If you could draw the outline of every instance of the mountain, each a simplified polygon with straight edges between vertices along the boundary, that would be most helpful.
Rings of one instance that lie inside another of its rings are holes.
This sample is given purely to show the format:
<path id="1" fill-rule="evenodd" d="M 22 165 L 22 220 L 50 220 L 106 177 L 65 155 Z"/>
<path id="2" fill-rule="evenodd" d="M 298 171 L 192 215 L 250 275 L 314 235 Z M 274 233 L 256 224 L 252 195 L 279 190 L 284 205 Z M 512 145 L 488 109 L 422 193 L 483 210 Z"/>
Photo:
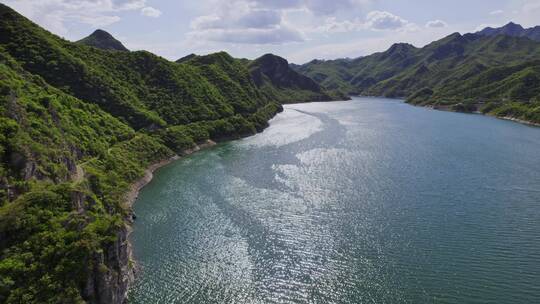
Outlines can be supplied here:
<path id="1" fill-rule="evenodd" d="M 540 41 L 540 26 L 524 29 L 521 25 L 511 22 L 502 27 L 496 28 L 488 27 L 476 33 L 476 34 L 484 36 L 489 36 L 504 35 L 518 37 L 526 37 L 536 41 Z"/>
<path id="2" fill-rule="evenodd" d="M 187 61 L 196 57 L 197 57 L 197 55 L 192 53 L 192 54 L 187 55 L 175 61 L 178 63 L 181 63 Z"/>
<path id="3" fill-rule="evenodd" d="M 325 101 L 341 99 L 347 97 L 340 95 L 334 95 L 328 92 L 317 83 L 308 77 L 297 72 L 290 67 L 286 59 L 272 54 L 266 54 L 254 60 L 240 59 L 234 59 L 224 52 L 214 54 L 205 56 L 199 56 L 192 54 L 186 56 L 176 61 L 178 63 L 201 67 L 208 67 L 219 62 L 223 65 L 225 60 L 234 60 L 236 64 L 240 65 L 246 68 L 253 83 L 256 87 L 256 90 L 262 94 L 265 99 L 278 100 L 282 103 L 302 102 L 311 101 Z"/>
<path id="4" fill-rule="evenodd" d="M 285 59 L 275 55 L 267 54 L 247 64 L 252 78 L 257 86 L 267 97 L 282 100 L 285 102 L 312 101 L 320 101 L 336 99 L 343 99 L 348 97 L 342 95 L 332 95 L 332 93 L 325 92 L 323 88 L 312 79 L 297 72 L 291 68 Z"/>
<path id="5" fill-rule="evenodd" d="M 187 152 L 210 140 L 217 141 L 254 134 L 267 126 L 267 121 L 282 109 L 281 103 L 292 101 L 289 95 L 298 92 L 296 101 L 331 99 L 325 90 L 305 77 L 280 68 L 288 76 L 283 79 L 272 73 L 264 74 L 262 84 L 252 71 L 259 64 L 241 59 L 236 59 L 224 52 L 202 56 L 192 56 L 178 64 L 145 51 L 130 52 L 105 50 L 82 43 L 69 42 L 41 28 L 5 5 L 0 5 L 0 303 L 124 303 L 133 269 L 127 237 L 132 216 L 126 197 L 131 185 L 145 175 L 145 169 L 153 164 Z M 97 40 L 102 42 L 106 40 L 98 31 Z"/>
<path id="6" fill-rule="evenodd" d="M 454 33 L 442 39 L 431 43 L 421 48 L 406 44 L 394 44 L 388 50 L 353 60 L 341 60 L 313 61 L 295 68 L 301 73 L 313 79 L 329 90 L 340 90 L 348 94 L 371 95 L 406 98 L 410 103 L 439 107 L 449 108 L 462 111 L 481 111 L 499 116 L 507 116 L 536 122 L 540 122 L 537 105 L 540 101 L 537 63 L 540 59 L 540 43 L 527 38 L 505 35 L 487 36 L 475 34 L 464 34 Z M 506 111 L 510 104 L 513 109 Z"/>
<path id="7" fill-rule="evenodd" d="M 87 45 L 105 50 L 129 51 L 121 42 L 115 39 L 112 35 L 107 32 L 99 29 L 94 31 L 91 35 L 80 40 L 76 43 Z"/>

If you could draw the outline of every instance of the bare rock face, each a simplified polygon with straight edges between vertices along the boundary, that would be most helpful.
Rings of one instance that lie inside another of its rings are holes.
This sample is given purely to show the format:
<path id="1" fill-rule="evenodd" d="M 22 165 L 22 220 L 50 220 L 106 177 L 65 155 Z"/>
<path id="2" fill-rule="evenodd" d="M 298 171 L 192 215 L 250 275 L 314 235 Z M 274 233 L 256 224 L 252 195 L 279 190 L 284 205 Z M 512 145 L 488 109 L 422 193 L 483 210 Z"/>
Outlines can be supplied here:
<path id="1" fill-rule="evenodd" d="M 96 252 L 91 258 L 91 264 L 93 268 L 89 276 L 85 287 L 83 291 L 83 296 L 88 303 L 97 304 L 121 304 L 126 303 L 127 298 L 128 288 L 134 277 L 134 271 L 130 261 L 131 251 L 128 241 L 128 227 L 124 226 L 118 231 L 117 240 L 102 252 Z"/>

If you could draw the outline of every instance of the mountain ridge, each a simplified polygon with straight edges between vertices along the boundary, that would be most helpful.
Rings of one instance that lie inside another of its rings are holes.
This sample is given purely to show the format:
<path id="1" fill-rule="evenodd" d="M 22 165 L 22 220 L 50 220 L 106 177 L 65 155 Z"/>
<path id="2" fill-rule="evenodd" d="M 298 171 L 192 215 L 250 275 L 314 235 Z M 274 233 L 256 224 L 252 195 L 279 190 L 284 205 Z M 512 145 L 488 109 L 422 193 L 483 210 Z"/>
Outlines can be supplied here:
<path id="1" fill-rule="evenodd" d="M 536 123 L 540 122 L 539 110 L 536 105 L 540 100 L 537 82 L 540 77 L 537 67 L 537 62 L 540 58 L 540 43 L 525 37 L 519 37 L 508 35 L 487 35 L 454 33 L 420 48 L 395 44 L 385 51 L 348 61 L 338 60 L 313 61 L 300 66 L 292 66 L 299 72 L 315 80 L 328 90 L 336 90 L 355 95 L 373 95 L 404 98 L 411 103 L 421 105 L 452 109 L 459 111 L 478 111 L 501 117 L 511 117 Z"/>
<path id="2" fill-rule="evenodd" d="M 537 26 L 529 28 L 524 28 L 520 25 L 513 22 L 509 22 L 509 23 L 501 27 L 497 28 L 487 27 L 482 30 L 475 33 L 476 34 L 486 36 L 505 35 L 517 37 L 526 37 L 536 41 L 540 41 L 540 26 Z"/>

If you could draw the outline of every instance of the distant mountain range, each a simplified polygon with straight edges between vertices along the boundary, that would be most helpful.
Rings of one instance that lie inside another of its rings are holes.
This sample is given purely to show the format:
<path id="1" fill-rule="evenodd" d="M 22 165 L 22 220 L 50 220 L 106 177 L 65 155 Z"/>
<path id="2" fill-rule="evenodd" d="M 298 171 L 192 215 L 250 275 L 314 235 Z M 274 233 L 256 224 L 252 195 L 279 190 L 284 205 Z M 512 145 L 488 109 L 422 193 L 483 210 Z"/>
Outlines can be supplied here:
<path id="1" fill-rule="evenodd" d="M 488 27 L 476 33 L 477 34 L 485 36 L 489 36 L 504 35 L 518 37 L 526 37 L 536 41 L 540 41 L 540 26 L 536 26 L 531 28 L 524 29 L 521 25 L 510 22 L 504 26 L 497 28 Z"/>
<path id="2" fill-rule="evenodd" d="M 540 43 L 530 38 L 537 36 L 538 28 L 524 29 L 520 26 L 512 23 L 498 29 L 486 29 L 478 33 L 462 35 L 455 33 L 418 49 L 410 44 L 398 43 L 393 45 L 386 51 L 355 59 L 315 60 L 300 66 L 291 66 L 301 73 L 313 79 L 330 91 L 339 91 L 354 95 L 372 95 L 405 98 L 411 103 L 461 111 L 480 111 L 498 116 L 516 118 L 540 123 Z"/>

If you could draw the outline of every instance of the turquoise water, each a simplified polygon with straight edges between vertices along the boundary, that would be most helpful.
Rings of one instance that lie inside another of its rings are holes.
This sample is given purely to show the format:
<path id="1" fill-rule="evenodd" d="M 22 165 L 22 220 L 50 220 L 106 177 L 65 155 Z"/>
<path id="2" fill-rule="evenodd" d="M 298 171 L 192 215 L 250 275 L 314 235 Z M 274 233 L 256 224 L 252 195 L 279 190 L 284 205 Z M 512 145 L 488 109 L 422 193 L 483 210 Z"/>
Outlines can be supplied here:
<path id="1" fill-rule="evenodd" d="M 540 303 L 540 129 L 484 116 L 435 111 L 381 98 L 356 98 L 351 101 L 287 105 L 263 133 L 198 153 L 159 170 L 150 184 L 144 188 L 134 207 L 137 216 L 132 237 L 135 256 L 142 269 L 130 294 L 131 303 Z"/>

